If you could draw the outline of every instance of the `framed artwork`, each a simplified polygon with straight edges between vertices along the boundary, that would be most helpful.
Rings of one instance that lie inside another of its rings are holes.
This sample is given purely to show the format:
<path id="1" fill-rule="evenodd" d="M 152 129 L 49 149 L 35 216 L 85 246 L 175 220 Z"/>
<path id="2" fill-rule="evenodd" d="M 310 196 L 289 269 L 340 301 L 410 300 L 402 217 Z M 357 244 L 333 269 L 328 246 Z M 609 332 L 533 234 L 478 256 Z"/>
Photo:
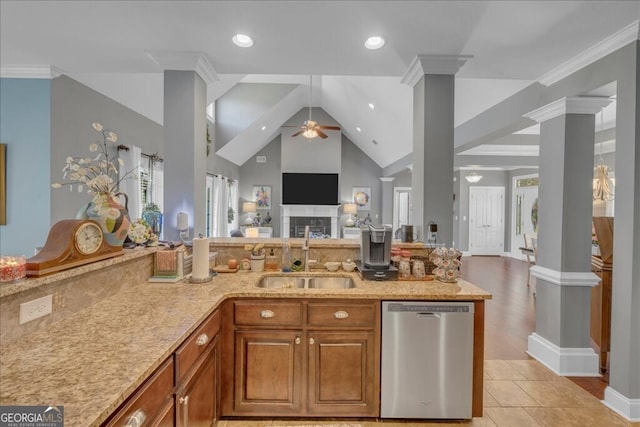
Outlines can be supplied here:
<path id="1" fill-rule="evenodd" d="M 370 211 L 370 207 L 371 187 L 352 187 L 352 199 L 354 203 L 358 206 L 359 211 Z"/>
<path id="2" fill-rule="evenodd" d="M 6 144 L 0 144 L 0 225 L 6 225 Z"/>
<path id="3" fill-rule="evenodd" d="M 261 210 L 271 209 L 271 185 L 254 185 L 252 195 L 253 193 L 253 198 L 256 203 L 257 209 L 263 209 Z"/>

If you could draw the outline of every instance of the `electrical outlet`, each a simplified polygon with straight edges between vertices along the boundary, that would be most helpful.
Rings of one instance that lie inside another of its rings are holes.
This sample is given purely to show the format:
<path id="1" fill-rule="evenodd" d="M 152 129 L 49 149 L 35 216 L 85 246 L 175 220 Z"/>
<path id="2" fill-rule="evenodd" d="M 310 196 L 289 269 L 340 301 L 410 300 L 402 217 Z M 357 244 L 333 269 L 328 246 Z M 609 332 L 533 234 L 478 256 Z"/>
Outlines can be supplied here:
<path id="1" fill-rule="evenodd" d="M 49 314 L 52 312 L 52 295 L 47 295 L 47 296 L 40 298 L 27 302 L 20 304 L 19 324 L 23 324 L 27 322 L 31 321 Z"/>

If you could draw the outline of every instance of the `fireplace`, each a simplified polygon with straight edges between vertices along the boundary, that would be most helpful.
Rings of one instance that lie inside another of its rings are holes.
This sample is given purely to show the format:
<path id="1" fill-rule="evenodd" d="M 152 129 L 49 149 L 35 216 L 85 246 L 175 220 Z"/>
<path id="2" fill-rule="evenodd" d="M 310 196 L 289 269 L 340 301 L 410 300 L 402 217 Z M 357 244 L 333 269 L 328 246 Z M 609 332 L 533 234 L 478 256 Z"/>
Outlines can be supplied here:
<path id="1" fill-rule="evenodd" d="M 303 237 L 304 229 L 305 225 L 309 225 L 312 237 L 325 237 L 338 238 L 339 231 L 338 224 L 338 215 L 339 205 L 281 205 L 281 211 L 282 225 L 281 229 L 283 238 L 296 237 Z M 302 236 L 299 232 L 302 231 Z"/>

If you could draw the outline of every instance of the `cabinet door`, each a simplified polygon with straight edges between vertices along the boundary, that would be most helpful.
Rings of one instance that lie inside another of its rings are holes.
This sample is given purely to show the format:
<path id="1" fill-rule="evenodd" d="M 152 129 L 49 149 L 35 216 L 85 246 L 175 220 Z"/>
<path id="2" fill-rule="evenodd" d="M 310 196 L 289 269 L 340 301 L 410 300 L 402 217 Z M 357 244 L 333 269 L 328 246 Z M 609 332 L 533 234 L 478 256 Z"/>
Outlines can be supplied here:
<path id="1" fill-rule="evenodd" d="M 239 414 L 244 413 L 256 415 L 299 414 L 302 409 L 301 404 L 301 381 L 302 357 L 300 352 L 302 331 L 240 330 L 235 332 L 235 394 L 234 411 Z"/>
<path id="2" fill-rule="evenodd" d="M 216 377 L 218 362 L 218 347 L 217 338 L 207 351 L 199 358 L 194 367 L 179 386 L 176 396 L 176 425 L 180 427 L 209 427 L 213 425 L 217 416 L 216 411 L 218 398 Z"/>
<path id="3" fill-rule="evenodd" d="M 309 414 L 320 415 L 361 416 L 378 416 L 378 377 L 376 373 L 375 340 L 373 331 L 369 331 L 329 332 L 309 331 L 307 341 L 309 349 L 308 408 Z"/>

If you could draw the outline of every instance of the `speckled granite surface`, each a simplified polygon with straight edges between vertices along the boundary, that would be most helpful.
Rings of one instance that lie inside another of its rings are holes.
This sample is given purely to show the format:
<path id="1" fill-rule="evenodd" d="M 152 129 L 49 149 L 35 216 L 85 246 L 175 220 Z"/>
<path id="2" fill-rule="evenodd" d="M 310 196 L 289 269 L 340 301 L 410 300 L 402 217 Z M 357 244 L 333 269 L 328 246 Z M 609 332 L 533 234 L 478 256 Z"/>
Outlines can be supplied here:
<path id="1" fill-rule="evenodd" d="M 261 276 L 279 273 L 234 273 L 217 275 L 207 284 L 175 283 L 144 283 L 123 291 L 65 319 L 0 348 L 0 405 L 52 404 L 65 406 L 65 423 L 66 427 L 99 425 L 135 390 L 224 299 L 232 297 L 261 297 L 354 298 L 422 300 L 480 300 L 492 298 L 490 294 L 461 279 L 456 285 L 437 282 L 380 282 L 362 281 L 356 273 L 329 273 L 334 275 L 350 275 L 356 283 L 356 288 L 344 290 L 294 289 L 262 289 L 255 286 Z M 305 273 L 316 275 L 328 273 Z"/>

